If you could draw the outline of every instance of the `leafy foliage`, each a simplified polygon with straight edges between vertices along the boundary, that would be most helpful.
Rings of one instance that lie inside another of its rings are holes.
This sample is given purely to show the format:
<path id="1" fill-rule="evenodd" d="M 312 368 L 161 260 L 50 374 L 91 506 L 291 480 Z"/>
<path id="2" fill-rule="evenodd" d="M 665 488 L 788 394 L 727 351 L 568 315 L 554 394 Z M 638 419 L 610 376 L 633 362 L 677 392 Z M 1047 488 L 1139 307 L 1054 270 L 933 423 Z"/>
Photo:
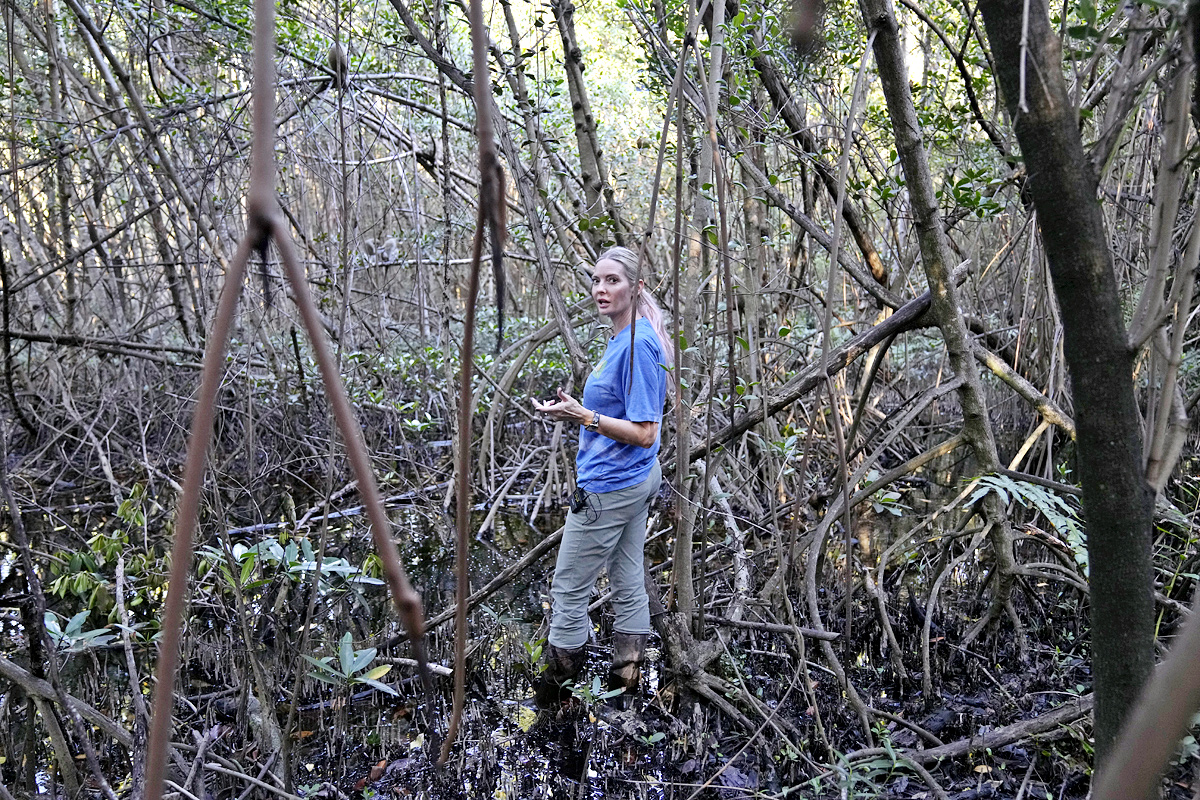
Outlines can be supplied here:
<path id="1" fill-rule="evenodd" d="M 115 640 L 115 635 L 109 632 L 107 628 L 100 628 L 84 631 L 83 626 L 91 612 L 86 609 L 72 616 L 63 628 L 59 621 L 62 617 L 52 611 L 47 611 L 44 620 L 47 633 L 60 651 L 71 653 L 79 653 L 89 649 L 103 647 Z"/>
<path id="2" fill-rule="evenodd" d="M 984 475 L 979 480 L 979 487 L 973 492 L 968 501 L 972 505 L 991 492 L 998 494 L 1006 505 L 1014 501 L 1040 513 L 1067 542 L 1076 562 L 1086 574 L 1089 566 L 1085 535 L 1076 508 L 1062 496 L 1050 489 L 1034 483 L 1018 480 L 1000 474 Z"/>
<path id="3" fill-rule="evenodd" d="M 366 685 L 393 696 L 398 694 L 394 689 L 379 680 L 391 670 L 391 665 L 386 664 L 367 669 L 371 662 L 375 660 L 378 650 L 372 647 L 359 650 L 354 648 L 351 632 L 345 632 L 339 643 L 336 667 L 333 656 L 325 656 L 318 659 L 306 654 L 302 657 L 315 668 L 308 675 L 321 682 L 336 686 Z"/>
<path id="4" fill-rule="evenodd" d="M 255 567 L 273 568 L 294 582 L 300 582 L 310 573 L 317 570 L 319 562 L 308 538 L 290 540 L 286 545 L 273 538 L 267 538 L 252 546 L 233 544 L 232 551 L 234 561 L 241 567 L 238 576 L 232 573 L 221 549 L 210 545 L 201 548 L 201 574 L 207 574 L 215 568 L 230 585 L 236 585 L 246 590 L 258 588 L 270 582 L 272 576 L 254 579 Z M 341 557 L 326 556 L 320 563 L 319 592 L 323 594 L 349 589 L 356 590 L 365 585 L 383 585 L 383 581 L 365 574 L 363 570 Z"/>

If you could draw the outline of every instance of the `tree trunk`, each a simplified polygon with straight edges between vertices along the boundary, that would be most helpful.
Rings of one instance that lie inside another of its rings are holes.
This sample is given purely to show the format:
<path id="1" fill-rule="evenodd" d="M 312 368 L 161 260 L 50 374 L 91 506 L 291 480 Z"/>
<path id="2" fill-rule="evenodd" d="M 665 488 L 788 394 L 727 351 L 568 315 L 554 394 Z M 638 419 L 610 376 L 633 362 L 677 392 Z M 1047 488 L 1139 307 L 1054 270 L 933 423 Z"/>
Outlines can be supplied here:
<path id="1" fill-rule="evenodd" d="M 1151 551 L 1152 498 L 1143 477 L 1138 410 L 1132 380 L 1132 365 L 1102 210 L 1097 198 L 1097 180 L 1082 146 L 1075 109 L 1069 99 L 1063 75 L 1059 39 L 1050 25 L 1045 0 L 981 0 L 980 4 L 1003 95 L 1028 169 L 1030 188 L 1063 320 L 1066 359 L 1071 373 L 1090 567 L 1097 770 L 1104 769 L 1121 725 L 1152 668 L 1154 634 Z M 1028 10 L 1027 40 L 1022 44 L 1023 10 Z"/>
<path id="2" fill-rule="evenodd" d="M 580 161 L 581 177 L 585 191 L 587 208 L 577 210 L 587 217 L 594 218 L 606 213 L 610 217 L 612 234 L 618 244 L 624 244 L 624 239 L 615 199 L 604 162 L 595 120 L 590 107 L 586 84 L 583 77 L 584 64 L 575 34 L 574 21 L 575 5 L 569 0 L 558 0 L 551 5 L 563 43 L 565 67 Z M 603 225 L 591 238 L 599 246 L 605 237 Z"/>
<path id="3" fill-rule="evenodd" d="M 975 457 L 977 470 L 982 474 L 997 472 L 1000 465 L 966 323 L 959 306 L 957 289 L 951 277 L 950 256 L 909 83 L 905 52 L 890 0 L 862 0 L 862 9 L 868 28 L 875 33 L 874 52 L 908 190 L 923 265 L 931 294 L 931 313 L 942 334 L 953 372 L 964 380 L 957 394 L 963 411 L 963 434 Z M 990 540 L 995 560 L 996 583 L 989 611 L 964 638 L 972 641 L 1008 602 L 1015 573 L 1011 527 L 998 496 L 991 492 L 984 498 L 984 512 L 991 529 Z"/>

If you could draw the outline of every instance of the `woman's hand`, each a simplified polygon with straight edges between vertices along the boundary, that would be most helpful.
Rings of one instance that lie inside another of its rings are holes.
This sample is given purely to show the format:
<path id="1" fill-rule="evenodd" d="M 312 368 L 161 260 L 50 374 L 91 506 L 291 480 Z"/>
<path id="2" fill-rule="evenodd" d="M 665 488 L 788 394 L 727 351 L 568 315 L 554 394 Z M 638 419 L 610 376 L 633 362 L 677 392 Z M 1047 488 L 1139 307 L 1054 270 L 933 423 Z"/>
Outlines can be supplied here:
<path id="1" fill-rule="evenodd" d="M 558 399 L 541 403 L 536 399 L 532 399 L 532 403 L 536 411 L 546 414 L 556 421 L 572 422 L 577 424 L 584 425 L 591 422 L 593 414 L 585 409 L 578 401 L 559 388 L 557 392 Z"/>
<path id="2" fill-rule="evenodd" d="M 600 425 L 594 432 L 621 443 L 646 448 L 652 447 L 658 439 L 659 422 L 636 422 L 610 417 L 600 416 Z M 557 390 L 558 399 L 542 403 L 532 398 L 532 403 L 536 411 L 546 414 L 556 421 L 563 421 L 583 425 L 591 423 L 595 415 L 561 389 Z"/>

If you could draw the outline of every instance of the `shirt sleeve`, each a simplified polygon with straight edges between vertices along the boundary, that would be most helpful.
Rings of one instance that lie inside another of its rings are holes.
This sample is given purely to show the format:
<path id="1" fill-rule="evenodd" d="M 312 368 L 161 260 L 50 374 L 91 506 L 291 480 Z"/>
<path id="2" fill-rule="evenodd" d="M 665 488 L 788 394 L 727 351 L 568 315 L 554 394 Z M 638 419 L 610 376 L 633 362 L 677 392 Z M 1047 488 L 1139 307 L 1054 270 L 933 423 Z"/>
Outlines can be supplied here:
<path id="1" fill-rule="evenodd" d="M 660 422 L 662 417 L 666 386 L 666 369 L 663 363 L 656 340 L 649 340 L 643 337 L 655 337 L 653 331 L 648 329 L 644 332 L 639 329 L 634 345 L 635 364 L 633 385 L 626 402 L 626 419 L 635 422 Z"/>

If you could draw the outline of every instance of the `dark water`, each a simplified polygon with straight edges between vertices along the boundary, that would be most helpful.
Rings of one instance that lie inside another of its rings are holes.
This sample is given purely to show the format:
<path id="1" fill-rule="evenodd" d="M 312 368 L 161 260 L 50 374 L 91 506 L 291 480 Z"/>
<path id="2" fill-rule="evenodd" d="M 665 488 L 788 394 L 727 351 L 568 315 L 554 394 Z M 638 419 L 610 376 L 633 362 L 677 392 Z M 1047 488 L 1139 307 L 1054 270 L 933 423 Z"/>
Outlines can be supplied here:
<path id="1" fill-rule="evenodd" d="M 599 633 L 589 644 L 589 659 L 577 696 L 560 714 L 539 714 L 533 701 L 534 663 L 530 651 L 543 641 L 547 608 L 547 580 L 554 556 L 553 549 L 540 563 L 525 570 L 476 607 L 470 616 L 471 640 L 465 718 L 448 764 L 435 768 L 434 736 L 423 708 L 423 697 L 411 679 L 402 684 L 409 692 L 397 700 L 376 695 L 351 704 L 342 719 L 341 747 L 321 732 L 305 738 L 296 783 L 301 795 L 319 796 L 329 783 L 344 792 L 375 792 L 382 796 L 429 798 L 648 798 L 687 797 L 669 785 L 681 780 L 672 763 L 678 761 L 678 724 L 652 702 L 659 687 L 659 647 L 651 642 L 641 688 L 637 698 L 596 699 L 605 687 L 592 681 L 606 676 L 610 657 L 608 623 L 601 612 Z M 392 516 L 411 535 L 402 550 L 411 581 L 422 592 L 427 618 L 453 603 L 455 587 L 449 517 L 403 508 Z M 493 531 L 473 538 L 471 551 L 472 587 L 478 587 L 525 554 L 561 522 L 561 517 L 543 517 L 534 528 L 518 514 L 499 514 Z M 428 636 L 431 660 L 450 666 L 453 639 L 449 622 Z M 435 729 L 442 734 L 450 711 L 452 678 L 439 678 Z M 337 712 L 326 711 L 302 722 L 320 732 L 322 715 L 330 723 Z"/>

